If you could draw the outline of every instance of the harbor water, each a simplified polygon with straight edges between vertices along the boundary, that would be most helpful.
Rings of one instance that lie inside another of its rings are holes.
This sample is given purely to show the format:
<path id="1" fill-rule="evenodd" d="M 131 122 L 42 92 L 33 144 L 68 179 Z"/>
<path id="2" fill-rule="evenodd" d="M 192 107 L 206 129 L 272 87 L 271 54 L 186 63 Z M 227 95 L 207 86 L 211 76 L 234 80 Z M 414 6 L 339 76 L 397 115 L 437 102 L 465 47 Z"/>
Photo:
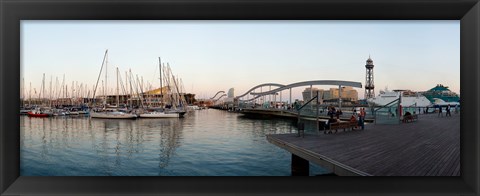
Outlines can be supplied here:
<path id="1" fill-rule="evenodd" d="M 25 176 L 291 176 L 291 154 L 269 143 L 266 139 L 265 134 L 291 133 L 296 131 L 295 121 L 280 119 L 249 119 L 240 114 L 219 110 L 210 109 L 192 111 L 183 118 L 120 120 L 112 119 L 94 119 L 84 116 L 74 116 L 39 118 L 20 116 L 20 175 Z M 328 172 L 322 168 L 310 163 L 310 175 L 320 175 Z"/>

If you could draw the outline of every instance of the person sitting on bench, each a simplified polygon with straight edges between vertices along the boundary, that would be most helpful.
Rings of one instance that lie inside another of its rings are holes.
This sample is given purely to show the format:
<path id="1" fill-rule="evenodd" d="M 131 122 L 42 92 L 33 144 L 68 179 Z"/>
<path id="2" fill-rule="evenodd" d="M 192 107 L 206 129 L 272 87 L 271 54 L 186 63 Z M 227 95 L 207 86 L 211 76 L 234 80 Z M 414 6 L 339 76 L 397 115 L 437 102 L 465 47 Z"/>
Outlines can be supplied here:
<path id="1" fill-rule="evenodd" d="M 355 124 L 355 130 L 357 127 L 357 119 L 355 115 L 353 114 L 350 119 L 351 124 Z"/>
<path id="2" fill-rule="evenodd" d="M 413 117 L 411 113 L 410 112 L 406 112 L 403 119 L 404 121 L 405 122 L 409 122 L 407 121 L 411 120 L 413 121 Z"/>
<path id="3" fill-rule="evenodd" d="M 337 123 L 338 122 L 337 119 L 335 119 L 332 115 L 327 122 L 327 127 L 330 128 L 332 123 Z"/>

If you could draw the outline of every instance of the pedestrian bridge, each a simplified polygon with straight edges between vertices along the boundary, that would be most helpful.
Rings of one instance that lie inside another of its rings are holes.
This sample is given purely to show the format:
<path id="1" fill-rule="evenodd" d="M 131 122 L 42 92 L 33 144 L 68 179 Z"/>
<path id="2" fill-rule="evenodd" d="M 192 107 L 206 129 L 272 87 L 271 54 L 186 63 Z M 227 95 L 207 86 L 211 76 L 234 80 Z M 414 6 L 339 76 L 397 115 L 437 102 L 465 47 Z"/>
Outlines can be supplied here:
<path id="1" fill-rule="evenodd" d="M 348 81 L 336 80 L 313 80 L 309 81 L 303 81 L 285 85 L 276 83 L 266 83 L 254 86 L 246 92 L 240 95 L 235 97 L 236 100 L 244 102 L 249 102 L 257 99 L 263 96 L 271 95 L 275 95 L 280 92 L 287 90 L 289 91 L 289 103 L 292 104 L 291 92 L 292 88 L 300 87 L 305 86 L 310 86 L 311 90 L 313 85 L 331 85 L 338 86 L 339 88 L 347 86 L 350 87 L 362 88 L 362 84 L 359 82 Z M 339 104 L 341 104 L 341 91 L 339 91 Z M 268 91 L 263 91 L 263 87 L 269 87 Z M 245 99 L 244 97 L 250 95 L 254 97 Z M 276 87 L 273 90 L 272 87 Z M 281 96 L 280 99 L 281 101 Z"/>

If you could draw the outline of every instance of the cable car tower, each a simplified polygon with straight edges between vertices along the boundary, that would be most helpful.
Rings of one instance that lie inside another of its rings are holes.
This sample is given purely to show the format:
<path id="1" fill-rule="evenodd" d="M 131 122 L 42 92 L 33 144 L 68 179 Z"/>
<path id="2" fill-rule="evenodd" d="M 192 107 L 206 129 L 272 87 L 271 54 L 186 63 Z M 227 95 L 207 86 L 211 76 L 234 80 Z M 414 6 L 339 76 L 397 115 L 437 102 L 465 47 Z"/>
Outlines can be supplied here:
<path id="1" fill-rule="evenodd" d="M 365 67 L 366 67 L 366 75 L 365 94 L 365 99 L 367 99 L 375 97 L 374 90 L 374 80 L 373 67 L 374 69 L 373 61 L 370 57 L 370 54 L 368 59 L 367 59 Z"/>

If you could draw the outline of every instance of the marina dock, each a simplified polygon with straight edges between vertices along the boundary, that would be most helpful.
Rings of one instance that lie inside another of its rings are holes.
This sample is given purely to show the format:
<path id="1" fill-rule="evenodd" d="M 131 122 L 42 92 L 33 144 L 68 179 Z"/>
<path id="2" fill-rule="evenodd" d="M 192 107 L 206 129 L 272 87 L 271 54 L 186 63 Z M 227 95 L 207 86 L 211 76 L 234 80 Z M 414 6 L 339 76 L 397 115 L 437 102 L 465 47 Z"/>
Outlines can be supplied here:
<path id="1" fill-rule="evenodd" d="M 347 131 L 340 130 L 333 134 L 323 134 L 323 130 L 317 134 L 306 134 L 302 137 L 297 137 L 297 134 L 273 134 L 265 136 L 269 142 L 292 153 L 292 176 L 295 171 L 308 171 L 308 161 L 317 164 L 329 170 L 335 175 L 346 176 L 460 176 L 460 114 L 454 114 L 450 117 L 439 117 L 435 114 L 428 114 L 419 116 L 418 121 L 393 125 L 380 125 L 370 124 L 366 125 L 365 130 Z"/>

